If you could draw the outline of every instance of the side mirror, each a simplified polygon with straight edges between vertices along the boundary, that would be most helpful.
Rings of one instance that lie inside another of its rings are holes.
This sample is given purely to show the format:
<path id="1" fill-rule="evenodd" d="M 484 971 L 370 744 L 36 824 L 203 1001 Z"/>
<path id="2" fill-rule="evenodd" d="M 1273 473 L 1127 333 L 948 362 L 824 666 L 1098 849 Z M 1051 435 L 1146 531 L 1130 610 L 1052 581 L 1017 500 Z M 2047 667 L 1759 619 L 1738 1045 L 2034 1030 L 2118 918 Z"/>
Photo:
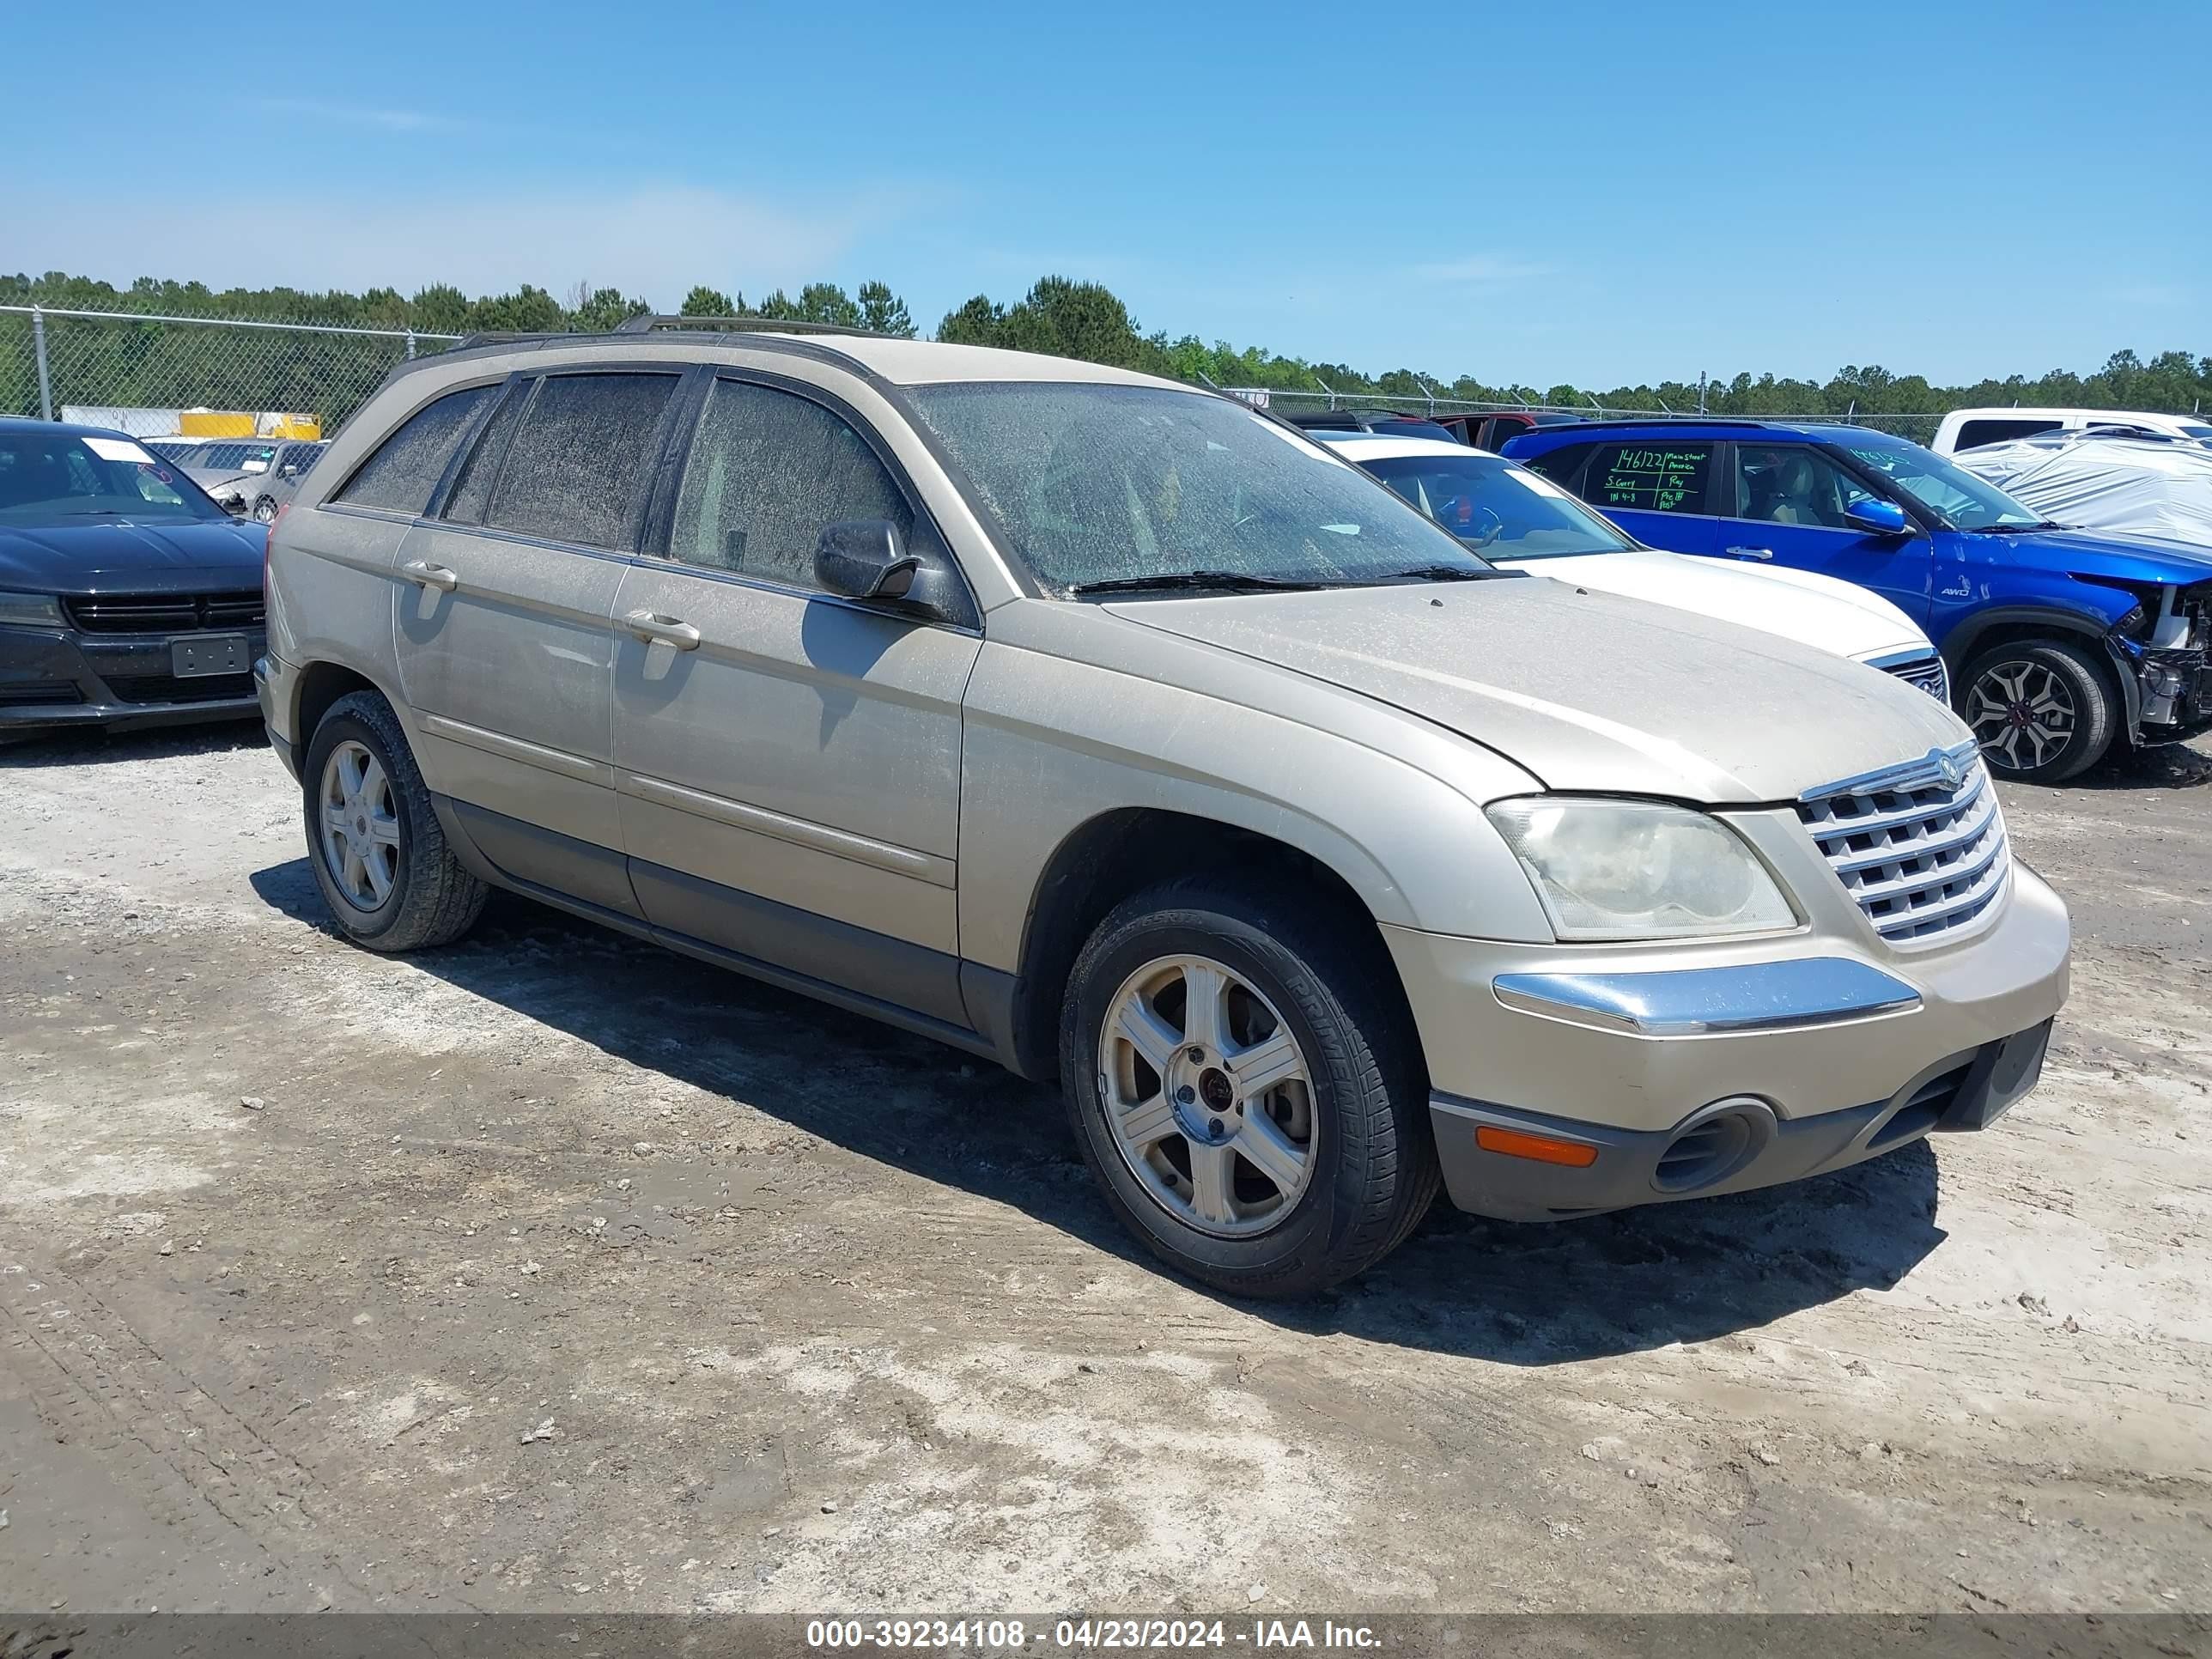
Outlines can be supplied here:
<path id="1" fill-rule="evenodd" d="M 1911 534 L 1912 526 L 1902 508 L 1893 501 L 1869 499 L 1846 508 L 1844 515 L 1846 525 L 1874 535 L 1889 537 L 1902 537 Z"/>
<path id="2" fill-rule="evenodd" d="M 944 555 L 926 548 L 909 548 L 897 526 L 886 520 L 836 521 L 824 527 L 819 535 L 815 559 L 815 578 L 827 592 L 860 600 L 890 604 L 949 620 L 965 609 L 958 576 Z"/>

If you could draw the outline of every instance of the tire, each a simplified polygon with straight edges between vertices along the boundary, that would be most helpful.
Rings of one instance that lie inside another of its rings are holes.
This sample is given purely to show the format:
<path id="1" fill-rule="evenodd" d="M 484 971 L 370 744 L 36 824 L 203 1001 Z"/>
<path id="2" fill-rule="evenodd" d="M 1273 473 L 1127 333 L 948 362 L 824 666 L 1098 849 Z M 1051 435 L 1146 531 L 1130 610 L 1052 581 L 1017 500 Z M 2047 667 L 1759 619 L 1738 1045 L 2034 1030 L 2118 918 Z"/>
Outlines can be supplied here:
<path id="1" fill-rule="evenodd" d="M 1375 989 L 1389 971 L 1376 949 L 1364 949 L 1331 915 L 1220 878 L 1189 878 L 1130 898 L 1102 921 L 1077 958 L 1064 1000 L 1060 1040 L 1062 1086 L 1074 1136 L 1119 1219 L 1152 1251 L 1189 1277 L 1236 1296 L 1292 1297 L 1314 1294 L 1364 1271 L 1401 1243 L 1431 1205 L 1442 1181 L 1428 1118 L 1425 1073 L 1408 1015 Z M 1217 969 L 1231 981 L 1213 1044 L 1191 1019 L 1191 985 Z M 1137 1021 L 1169 1066 L 1157 1070 L 1119 1033 L 1107 1044 L 1108 1023 L 1131 999 L 1163 1024 Z M 1286 1033 L 1302 1068 L 1297 1079 L 1244 1097 L 1236 1065 L 1254 1082 L 1269 1073 L 1260 1060 Z M 1282 1146 L 1303 1155 L 1303 1184 L 1287 1196 L 1280 1177 Z M 1177 1123 L 1145 1149 L 1129 1144 L 1157 1130 L 1164 1113 Z M 1219 1175 L 1200 1194 L 1200 1160 Z"/>
<path id="2" fill-rule="evenodd" d="M 252 507 L 252 517 L 258 522 L 264 525 L 272 524 L 276 515 L 276 505 L 271 497 L 264 495 L 254 501 Z"/>
<path id="3" fill-rule="evenodd" d="M 362 690 L 333 702 L 312 736 L 301 769 L 303 811 L 311 869 L 334 920 L 354 942 L 380 951 L 401 952 L 447 945 L 465 934 L 481 915 L 488 887 L 459 863 L 447 845 L 429 795 L 395 714 L 382 696 Z M 359 810 L 335 814 L 362 832 L 340 832 L 337 846 L 325 833 L 325 791 L 333 788 Z M 338 850 L 347 845 L 357 849 L 361 865 L 356 877 Z M 344 788 L 349 771 L 362 778 L 364 787 L 357 795 Z M 379 787 L 366 763 L 372 761 L 383 782 Z"/>
<path id="4" fill-rule="evenodd" d="M 2059 783 L 2077 775 L 2106 756 L 2119 727 L 2120 693 L 2109 672 L 2084 647 L 2062 638 L 2014 641 L 1993 647 L 1972 658 L 1960 682 L 1956 710 L 1973 731 L 1988 768 L 1999 777 L 2045 784 Z"/>

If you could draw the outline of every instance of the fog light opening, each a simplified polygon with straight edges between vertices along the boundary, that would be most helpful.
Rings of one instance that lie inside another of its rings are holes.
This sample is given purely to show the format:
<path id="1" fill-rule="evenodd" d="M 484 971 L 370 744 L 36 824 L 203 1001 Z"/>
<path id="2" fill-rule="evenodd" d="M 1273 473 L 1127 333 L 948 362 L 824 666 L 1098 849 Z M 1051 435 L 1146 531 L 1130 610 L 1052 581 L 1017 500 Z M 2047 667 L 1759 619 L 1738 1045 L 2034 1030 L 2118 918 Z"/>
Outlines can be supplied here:
<path id="1" fill-rule="evenodd" d="M 1763 1104 L 1747 1100 L 1739 1104 L 1724 1103 L 1680 1130 L 1659 1156 L 1651 1182 L 1657 1190 L 1673 1193 L 1692 1191 L 1717 1183 L 1747 1164 L 1769 1137 L 1772 1120 Z"/>

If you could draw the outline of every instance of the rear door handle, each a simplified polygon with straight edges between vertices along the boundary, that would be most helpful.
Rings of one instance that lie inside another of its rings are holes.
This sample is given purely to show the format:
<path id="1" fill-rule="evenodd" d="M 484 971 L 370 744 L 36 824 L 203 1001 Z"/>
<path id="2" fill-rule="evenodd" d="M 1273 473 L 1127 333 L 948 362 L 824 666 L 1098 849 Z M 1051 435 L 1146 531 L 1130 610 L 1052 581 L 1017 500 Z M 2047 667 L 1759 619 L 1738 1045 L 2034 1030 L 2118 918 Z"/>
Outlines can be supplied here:
<path id="1" fill-rule="evenodd" d="M 1762 561 L 1771 561 L 1775 556 L 1771 549 L 1759 547 L 1740 546 L 1731 546 L 1724 550 L 1729 556 Z"/>
<path id="2" fill-rule="evenodd" d="M 644 641 L 666 643 L 678 650 L 686 651 L 697 649 L 702 638 L 699 629 L 688 623 L 642 610 L 629 613 L 622 619 L 633 635 Z"/>
<path id="3" fill-rule="evenodd" d="M 401 574 L 421 586 L 451 592 L 458 586 L 458 574 L 449 568 L 418 560 L 406 562 L 401 566 Z"/>

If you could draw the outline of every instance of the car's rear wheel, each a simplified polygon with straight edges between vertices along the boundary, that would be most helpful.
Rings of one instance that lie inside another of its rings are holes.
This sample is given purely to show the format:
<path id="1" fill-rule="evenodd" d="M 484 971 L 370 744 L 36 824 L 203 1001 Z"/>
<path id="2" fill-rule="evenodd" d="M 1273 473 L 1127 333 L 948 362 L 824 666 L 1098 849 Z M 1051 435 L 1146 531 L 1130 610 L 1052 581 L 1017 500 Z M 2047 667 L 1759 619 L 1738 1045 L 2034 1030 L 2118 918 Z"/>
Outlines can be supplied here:
<path id="1" fill-rule="evenodd" d="M 1999 776 L 2042 783 L 2063 782 L 2094 765 L 2109 749 L 2119 723 L 2118 692 L 2108 672 L 2083 647 L 2064 640 L 2045 639 L 2010 642 L 1978 653 L 1961 678 L 1958 710 L 1973 732 L 1988 767 Z"/>
<path id="2" fill-rule="evenodd" d="M 301 770 L 307 836 L 314 878 L 336 921 L 351 939 L 374 950 L 398 952 L 445 945 L 464 935 L 480 914 L 488 890 L 453 856 L 397 717 L 382 696 L 366 691 L 350 694 L 334 702 L 313 732 Z"/>
<path id="3" fill-rule="evenodd" d="M 1120 1218 L 1152 1250 L 1189 1275 L 1234 1294 L 1290 1297 L 1314 1292 L 1361 1272 L 1400 1243 L 1432 1201 L 1439 1183 L 1421 1068 L 1407 1017 L 1378 992 L 1376 955 L 1335 934 L 1330 919 L 1225 882 L 1187 882 L 1127 901 L 1103 921 L 1078 958 L 1061 1021 L 1061 1072 L 1077 1139 Z"/>

